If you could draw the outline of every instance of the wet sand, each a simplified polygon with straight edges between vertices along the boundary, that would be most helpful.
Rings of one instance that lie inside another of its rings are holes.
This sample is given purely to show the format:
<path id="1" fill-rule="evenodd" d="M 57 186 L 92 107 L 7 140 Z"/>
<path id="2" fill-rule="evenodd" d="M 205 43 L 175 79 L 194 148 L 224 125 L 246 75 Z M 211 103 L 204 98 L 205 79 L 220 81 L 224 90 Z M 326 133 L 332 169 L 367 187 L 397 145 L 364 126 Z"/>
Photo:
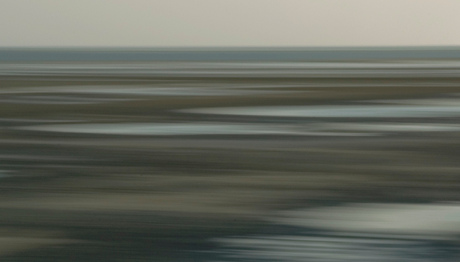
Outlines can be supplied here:
<path id="1" fill-rule="evenodd" d="M 209 239 L 255 233 L 267 228 L 266 218 L 281 210 L 324 206 L 333 203 L 394 203 L 460 201 L 459 120 L 460 78 L 452 77 L 429 78 L 403 77 L 362 78 L 358 77 L 330 78 L 291 77 L 287 78 L 167 77 L 128 76 L 117 77 L 74 75 L 68 76 L 0 76 L 0 101 L 0 113 L 0 242 L 9 243 L 0 249 L 0 260 L 9 261 L 206 261 L 206 253 L 195 252 L 213 250 L 217 244 Z M 332 110 L 326 115 L 270 115 L 266 109 L 263 114 L 218 114 L 219 108 L 241 109 L 272 106 L 321 108 L 327 110 L 345 108 L 359 108 L 365 115 L 346 114 L 346 110 Z M 398 107 L 412 107 L 411 101 L 427 101 L 450 102 L 448 114 L 433 114 L 434 110 L 410 109 L 418 115 L 386 111 L 385 116 L 377 117 L 364 106 L 382 107 L 381 100 L 399 101 Z M 200 86 L 208 88 L 219 87 L 223 92 L 205 93 Z M 95 94 L 95 85 L 105 92 Z M 52 101 L 71 101 L 71 103 L 52 103 L 45 99 Z M 143 132 L 132 132 L 141 125 Z M 158 134 L 158 125 L 166 129 Z M 177 92 L 165 92 L 169 88 Z"/>

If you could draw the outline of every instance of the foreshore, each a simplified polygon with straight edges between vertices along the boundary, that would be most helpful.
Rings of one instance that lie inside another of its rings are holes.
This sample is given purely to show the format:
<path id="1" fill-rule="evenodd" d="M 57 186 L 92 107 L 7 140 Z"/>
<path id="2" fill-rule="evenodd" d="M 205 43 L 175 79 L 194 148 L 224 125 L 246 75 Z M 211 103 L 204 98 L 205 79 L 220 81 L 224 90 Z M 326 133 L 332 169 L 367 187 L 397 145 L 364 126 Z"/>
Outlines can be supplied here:
<path id="1" fill-rule="evenodd" d="M 278 211 L 299 208 L 317 207 L 340 203 L 423 203 L 460 201 L 459 178 L 460 164 L 458 160 L 460 132 L 454 129 L 426 131 L 426 126 L 457 127 L 460 116 L 443 103 L 460 101 L 460 77 L 394 77 L 371 78 L 349 77 L 324 78 L 316 77 L 263 78 L 259 77 L 179 77 L 33 76 L 0 76 L 0 182 L 0 261 L 68 261 L 202 261 L 204 255 L 195 251 L 209 251 L 215 247 L 209 239 L 257 232 L 266 226 L 265 218 Z M 420 100 L 438 103 L 412 116 L 371 117 L 342 116 L 294 117 L 222 114 L 212 114 L 212 108 L 231 108 L 265 106 L 367 106 L 382 105 L 382 99 L 385 105 L 403 104 L 407 107 Z M 262 131 L 253 128 L 251 134 L 237 133 L 212 134 L 195 128 L 192 134 L 186 134 L 186 125 L 205 124 L 204 128 L 222 125 L 259 125 Z M 392 126 L 392 130 L 352 129 L 348 127 L 361 124 Z M 156 128 L 155 124 L 168 124 L 168 130 L 179 128 L 162 135 L 147 133 Z M 142 134 L 133 134 L 129 126 L 140 124 L 154 124 L 145 128 Z M 63 126 L 85 128 L 86 132 L 61 131 Z M 199 108 L 211 109 L 211 113 L 194 113 L 185 111 Z M 119 128 L 123 132 L 114 134 L 104 133 L 104 128 Z M 206 95 L 206 90 L 212 91 L 221 88 L 223 94 Z M 177 93 L 158 94 L 169 88 Z M 279 133 L 262 133 L 272 127 Z M 397 126 L 412 127 L 402 132 Z M 91 125 L 95 125 L 102 131 L 94 132 Z M 445 115 L 433 115 L 426 112 L 441 112 Z M 143 92 L 126 92 L 134 88 Z M 446 108 L 443 112 L 434 106 Z"/>

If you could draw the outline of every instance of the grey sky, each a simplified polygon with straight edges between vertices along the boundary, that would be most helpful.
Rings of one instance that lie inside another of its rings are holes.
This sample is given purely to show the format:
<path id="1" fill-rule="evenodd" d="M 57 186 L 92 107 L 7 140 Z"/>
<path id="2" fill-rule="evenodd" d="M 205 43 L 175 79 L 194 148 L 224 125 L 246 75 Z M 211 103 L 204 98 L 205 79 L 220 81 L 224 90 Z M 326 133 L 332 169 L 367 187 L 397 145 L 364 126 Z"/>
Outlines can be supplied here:
<path id="1" fill-rule="evenodd" d="M 425 45 L 460 45 L 460 0 L 0 0 L 0 46 L 320 46 Z"/>

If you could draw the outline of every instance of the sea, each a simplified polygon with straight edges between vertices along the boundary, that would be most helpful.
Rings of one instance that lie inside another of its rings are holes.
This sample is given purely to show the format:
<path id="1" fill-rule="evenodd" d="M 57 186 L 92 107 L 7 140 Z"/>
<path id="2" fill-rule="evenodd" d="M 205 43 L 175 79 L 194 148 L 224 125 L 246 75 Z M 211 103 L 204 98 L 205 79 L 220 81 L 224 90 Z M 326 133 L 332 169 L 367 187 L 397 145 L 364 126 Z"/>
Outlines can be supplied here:
<path id="1" fill-rule="evenodd" d="M 264 62 L 287 61 L 294 62 L 317 61 L 347 61 L 392 60 L 435 59 L 460 59 L 460 47 L 354 47 L 304 48 L 183 48 L 64 48 L 60 47 L 52 48 L 0 48 L 0 62 L 41 62 L 46 61 L 50 62 L 75 61 L 155 61 L 197 61 L 220 62 L 257 61 Z"/>
<path id="2" fill-rule="evenodd" d="M 373 77 L 386 76 L 396 77 L 401 76 L 414 76 L 421 77 L 440 76 L 449 77 L 458 74 L 460 66 L 460 47 L 425 47 L 347 48 L 342 48 L 158 48 L 20 48 L 0 48 L 0 75 L 102 75 L 137 76 L 190 76 L 194 77 L 211 76 L 244 77 L 307 77 L 324 76 L 332 77 L 353 76 Z"/>

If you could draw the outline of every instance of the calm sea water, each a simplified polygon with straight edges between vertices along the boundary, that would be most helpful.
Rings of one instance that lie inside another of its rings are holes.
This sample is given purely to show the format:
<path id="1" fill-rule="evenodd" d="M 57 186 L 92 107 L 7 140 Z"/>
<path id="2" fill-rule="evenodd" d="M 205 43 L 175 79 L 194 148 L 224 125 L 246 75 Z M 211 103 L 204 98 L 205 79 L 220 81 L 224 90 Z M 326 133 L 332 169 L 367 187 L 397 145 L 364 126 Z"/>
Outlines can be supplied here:
<path id="1" fill-rule="evenodd" d="M 380 48 L 376 47 L 374 48 L 231 48 L 190 48 L 186 49 L 172 48 L 154 48 L 150 49 L 144 48 L 73 48 L 6 48 L 0 49 L 0 62 L 39 61 L 266 61 L 335 61 L 354 60 L 419 59 L 460 59 L 460 47 L 402 47 Z"/>
<path id="2" fill-rule="evenodd" d="M 36 48 L 32 49 L 6 48 L 0 49 L 0 75 L 12 76 L 31 75 L 51 76 L 55 75 L 142 76 L 155 76 L 178 77 L 186 76 L 205 77 L 311 77 L 357 77 L 454 77 L 460 73 L 460 47 L 442 47 L 416 48 L 400 47 L 396 48 L 276 48 L 269 49 L 243 48 L 236 49 L 210 48 L 180 49 L 176 48 L 150 49 L 105 49 L 101 48 L 95 49 Z"/>

